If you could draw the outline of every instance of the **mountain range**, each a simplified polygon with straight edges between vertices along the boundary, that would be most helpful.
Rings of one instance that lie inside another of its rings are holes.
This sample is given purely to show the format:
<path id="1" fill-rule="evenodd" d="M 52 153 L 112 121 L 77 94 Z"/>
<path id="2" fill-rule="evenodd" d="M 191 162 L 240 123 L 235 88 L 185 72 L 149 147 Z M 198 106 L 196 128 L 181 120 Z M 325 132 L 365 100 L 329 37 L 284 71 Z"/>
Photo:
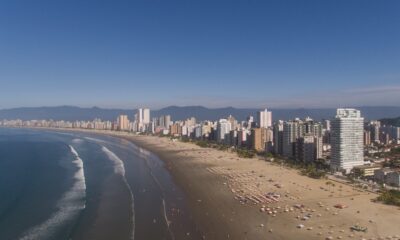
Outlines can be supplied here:
<path id="1" fill-rule="evenodd" d="M 79 120 L 92 120 L 96 118 L 113 121 L 121 114 L 127 114 L 129 119 L 133 119 L 136 109 L 106 109 L 97 107 L 85 108 L 70 106 L 57 106 L 55 107 L 27 107 L 7 109 L 0 110 L 0 119 L 5 119 L 38 120 L 47 119 L 72 121 Z M 182 120 L 193 116 L 198 120 L 216 120 L 220 118 L 225 118 L 230 115 L 234 116 L 237 120 L 244 120 L 250 115 L 256 117 L 256 113 L 261 109 L 228 107 L 220 108 L 208 108 L 200 106 L 171 106 L 151 111 L 151 117 L 157 117 L 169 114 L 173 120 Z M 336 109 L 332 108 L 318 108 L 308 109 L 304 108 L 294 109 L 275 109 L 271 108 L 274 120 L 289 120 L 289 119 L 310 117 L 316 120 L 327 119 L 332 119 L 335 115 Z M 400 117 L 400 107 L 391 107 L 387 106 L 377 107 L 357 107 L 365 118 L 369 120 L 388 118 Z"/>

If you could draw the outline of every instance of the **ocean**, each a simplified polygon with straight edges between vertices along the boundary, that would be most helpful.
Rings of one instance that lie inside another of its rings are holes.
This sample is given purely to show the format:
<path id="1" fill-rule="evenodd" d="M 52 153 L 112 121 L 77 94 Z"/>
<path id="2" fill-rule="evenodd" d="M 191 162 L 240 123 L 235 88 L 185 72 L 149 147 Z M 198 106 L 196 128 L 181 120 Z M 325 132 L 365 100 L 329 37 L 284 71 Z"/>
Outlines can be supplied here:
<path id="1" fill-rule="evenodd" d="M 0 240 L 17 239 L 25 240 L 34 239 L 155 239 L 202 239 L 187 207 L 184 194 L 175 183 L 161 160 L 155 155 L 123 139 L 100 135 L 85 133 L 59 132 L 39 130 L 0 128 Z"/>

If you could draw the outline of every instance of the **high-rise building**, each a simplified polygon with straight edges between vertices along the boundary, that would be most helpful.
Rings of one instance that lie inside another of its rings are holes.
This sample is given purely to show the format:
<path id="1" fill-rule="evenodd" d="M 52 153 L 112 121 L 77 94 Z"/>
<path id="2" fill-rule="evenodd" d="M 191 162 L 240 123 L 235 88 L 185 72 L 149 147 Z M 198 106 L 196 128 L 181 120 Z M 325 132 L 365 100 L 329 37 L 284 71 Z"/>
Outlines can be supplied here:
<path id="1" fill-rule="evenodd" d="M 294 120 L 296 121 L 292 121 L 284 122 L 283 127 L 283 141 L 282 148 L 283 156 L 288 157 L 286 158 L 291 158 L 295 157 L 295 143 L 300 135 L 301 131 L 300 126 L 300 121 L 298 120 Z"/>
<path id="2" fill-rule="evenodd" d="M 245 128 L 244 128 L 238 131 L 238 147 L 247 147 L 248 145 L 248 136 L 252 134 L 249 133 L 251 133 L 249 129 Z"/>
<path id="3" fill-rule="evenodd" d="M 313 136 L 322 137 L 323 135 L 322 131 L 323 129 L 322 125 L 320 123 L 314 122 L 314 120 L 308 117 L 300 124 L 300 135 L 302 136 L 306 134 L 313 135 Z"/>
<path id="4" fill-rule="evenodd" d="M 370 129 L 371 133 L 371 138 L 373 142 L 379 143 L 380 141 L 380 129 L 381 125 L 379 121 L 371 121 L 369 124 Z"/>
<path id="5" fill-rule="evenodd" d="M 139 108 L 136 115 L 134 116 L 137 118 L 137 122 L 140 123 L 142 122 L 143 116 L 143 109 L 141 108 Z"/>
<path id="6" fill-rule="evenodd" d="M 255 123 L 254 117 L 250 115 L 250 116 L 247 117 L 248 128 L 251 128 L 255 126 L 254 121 Z"/>
<path id="7" fill-rule="evenodd" d="M 164 126 L 165 128 L 169 128 L 169 127 L 171 124 L 171 116 L 169 115 L 165 115 L 164 118 Z"/>
<path id="8" fill-rule="evenodd" d="M 169 131 L 172 136 L 181 136 L 182 134 L 182 127 L 179 122 L 177 122 L 171 125 L 170 126 L 170 131 Z"/>
<path id="9" fill-rule="evenodd" d="M 213 123 L 209 121 L 205 121 L 204 123 L 203 121 L 202 128 L 202 133 L 203 137 L 207 138 L 207 140 L 210 136 L 212 131 L 212 125 Z"/>
<path id="10" fill-rule="evenodd" d="M 126 115 L 119 115 L 117 119 L 118 130 L 122 131 L 126 131 L 129 130 L 129 123 L 128 116 Z"/>
<path id="11" fill-rule="evenodd" d="M 371 132 L 368 130 L 364 130 L 364 145 L 368 146 L 371 145 Z"/>
<path id="12" fill-rule="evenodd" d="M 156 126 L 159 127 L 163 128 L 168 129 L 171 124 L 171 116 L 169 115 L 164 115 L 157 118 L 153 118 L 153 122 L 156 122 Z"/>
<path id="13" fill-rule="evenodd" d="M 150 126 L 150 109 L 146 108 L 139 108 L 137 112 L 137 114 L 135 114 L 135 118 L 136 124 L 135 130 L 140 132 L 153 131 L 149 128 L 153 128 L 155 126 Z"/>
<path id="14" fill-rule="evenodd" d="M 316 153 L 316 149 L 314 139 L 315 141 L 314 136 L 310 135 L 306 135 L 297 139 L 296 146 L 296 159 L 303 162 L 307 163 L 312 162 L 315 160 Z"/>
<path id="15" fill-rule="evenodd" d="M 312 162 L 322 157 L 322 138 L 315 136 L 311 134 L 307 134 L 297 139 L 296 146 L 296 159 L 303 162 L 308 163 Z"/>
<path id="16" fill-rule="evenodd" d="M 138 123 L 141 123 L 146 124 L 150 123 L 150 109 L 146 108 L 139 108 L 137 114 L 137 116 L 138 120 L 137 118 Z"/>
<path id="17" fill-rule="evenodd" d="M 272 112 L 265 109 L 264 111 L 260 111 L 257 113 L 257 117 L 258 125 L 260 128 L 265 128 L 272 127 Z"/>
<path id="18" fill-rule="evenodd" d="M 150 109 L 145 108 L 143 111 L 143 121 L 142 121 L 143 123 L 148 124 L 150 123 Z"/>
<path id="19" fill-rule="evenodd" d="M 283 122 L 284 121 L 280 120 L 274 124 L 273 133 L 274 135 L 273 139 L 274 143 L 274 153 L 277 154 L 282 155 L 283 153 Z"/>
<path id="20" fill-rule="evenodd" d="M 331 129 L 331 124 L 330 120 L 323 120 L 323 127 L 326 131 L 330 131 Z"/>
<path id="21" fill-rule="evenodd" d="M 258 152 L 262 152 L 266 151 L 267 142 L 271 142 L 269 141 L 273 138 L 269 135 L 273 134 L 266 128 L 255 128 L 251 129 L 251 140 L 252 148 Z"/>
<path id="22" fill-rule="evenodd" d="M 364 123 L 364 118 L 362 118 L 359 110 L 353 109 L 337 109 L 336 117 L 331 122 L 331 163 L 330 163 L 332 170 L 339 171 L 343 170 L 348 174 L 354 166 L 363 165 L 364 161 L 363 143 Z"/>
<path id="23" fill-rule="evenodd" d="M 218 121 L 217 128 L 217 140 L 220 142 L 224 142 L 225 138 L 226 137 L 227 137 L 231 130 L 231 123 L 226 119 L 221 119 Z"/>
<path id="24" fill-rule="evenodd" d="M 274 141 L 275 145 L 274 148 L 275 153 L 281 154 L 288 158 L 292 158 L 303 161 L 307 161 L 311 159 L 315 160 L 322 157 L 322 152 L 323 128 L 321 123 L 316 122 L 308 117 L 303 120 L 297 119 L 285 122 L 280 121 L 274 124 L 274 134 L 276 139 Z M 303 152 L 297 153 L 299 151 L 304 151 L 303 146 L 309 146 L 306 144 L 312 144 L 314 149 L 314 153 L 309 155 L 314 157 L 307 157 L 306 156 L 307 160 L 302 156 Z M 299 139 L 304 137 L 307 136 L 307 139 Z"/>
<path id="25" fill-rule="evenodd" d="M 227 119 L 227 121 L 229 121 L 231 125 L 231 129 L 234 130 L 236 129 L 237 125 L 237 121 L 231 114 Z"/>

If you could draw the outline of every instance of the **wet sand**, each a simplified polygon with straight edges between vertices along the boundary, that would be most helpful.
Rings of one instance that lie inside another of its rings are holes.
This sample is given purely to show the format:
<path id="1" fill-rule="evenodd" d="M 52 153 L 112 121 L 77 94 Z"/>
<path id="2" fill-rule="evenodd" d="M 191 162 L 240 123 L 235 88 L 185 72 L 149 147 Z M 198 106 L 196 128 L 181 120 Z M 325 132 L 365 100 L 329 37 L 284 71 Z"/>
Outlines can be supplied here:
<path id="1" fill-rule="evenodd" d="M 84 162 L 87 189 L 86 193 L 86 207 L 80 216 L 75 228 L 69 239 L 97 239 L 101 240 L 112 239 L 130 239 L 132 231 L 132 215 L 130 193 L 123 181 L 122 176 L 114 174 L 113 166 L 108 159 L 101 151 L 97 151 L 98 147 L 94 148 L 95 144 L 89 144 L 77 148 Z"/>
<path id="2" fill-rule="evenodd" d="M 268 218 L 260 214 L 257 208 L 247 205 L 241 205 L 234 199 L 232 194 L 224 184 L 225 180 L 222 175 L 212 174 L 206 169 L 214 165 L 201 162 L 189 156 L 193 149 L 176 149 L 157 143 L 157 140 L 166 140 L 161 138 L 142 136 L 128 137 L 132 142 L 155 153 L 166 162 L 168 170 L 172 173 L 178 185 L 182 187 L 199 228 L 203 235 L 204 239 L 265 239 L 268 233 L 267 228 L 259 226 L 262 224 L 268 225 Z M 275 235 L 268 235 L 268 239 L 281 239 Z M 190 147 L 197 147 L 193 145 L 187 145 Z M 172 143 L 176 145 L 182 143 Z"/>
<path id="3" fill-rule="evenodd" d="M 87 132 L 81 133 L 74 133 L 74 137 L 85 140 L 85 144 L 97 146 L 98 151 L 85 151 L 89 146 L 82 147 L 82 158 L 86 164 L 87 180 L 87 205 L 77 226 L 70 239 L 132 239 L 132 225 L 134 225 L 134 239 L 156 239 L 163 240 L 184 239 L 201 240 L 201 236 L 189 210 L 182 191 L 175 185 L 169 172 L 165 167 L 165 163 L 152 153 L 135 145 L 129 140 L 119 137 L 101 135 Z M 123 162 L 125 175 L 115 174 L 114 167 L 100 149 L 104 146 Z M 134 201 L 134 223 L 132 223 L 132 210 L 130 192 L 132 190 Z"/>
<path id="4" fill-rule="evenodd" d="M 131 226 L 130 221 L 131 216 L 130 205 L 130 198 L 124 197 L 129 195 L 123 183 L 117 176 L 114 176 L 105 181 L 102 191 L 98 197 L 93 197 L 98 199 L 91 201 L 97 201 L 99 205 L 94 208 L 88 208 L 86 213 L 87 219 L 83 219 L 80 224 L 81 228 L 77 230 L 71 238 L 74 239 L 120 239 L 130 239 Z M 119 228 L 113 228 L 116 224 Z M 91 202 L 87 204 L 90 206 Z"/>

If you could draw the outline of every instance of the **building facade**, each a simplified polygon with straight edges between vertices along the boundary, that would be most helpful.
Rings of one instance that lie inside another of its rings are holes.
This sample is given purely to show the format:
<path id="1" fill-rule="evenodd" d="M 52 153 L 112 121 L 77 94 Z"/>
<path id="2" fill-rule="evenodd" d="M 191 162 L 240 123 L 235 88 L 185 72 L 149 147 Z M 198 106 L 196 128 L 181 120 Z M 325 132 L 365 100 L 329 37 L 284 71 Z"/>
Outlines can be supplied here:
<path id="1" fill-rule="evenodd" d="M 263 128 L 267 128 L 272 127 L 272 112 L 266 109 L 263 111 L 259 111 L 257 114 L 257 119 L 258 127 Z"/>
<path id="2" fill-rule="evenodd" d="M 119 117 L 118 115 L 117 121 L 118 127 L 117 127 L 119 131 L 128 131 L 130 128 L 130 124 L 128 118 L 128 116 L 126 115 L 120 115 Z"/>
<path id="3" fill-rule="evenodd" d="M 363 127 L 364 125 L 364 121 L 359 110 L 353 109 L 337 109 L 337 113 L 335 118 L 331 122 L 331 160 L 330 165 L 332 170 L 337 171 L 344 171 L 348 174 L 354 166 L 359 166 L 364 164 L 363 137 L 364 131 Z"/>

